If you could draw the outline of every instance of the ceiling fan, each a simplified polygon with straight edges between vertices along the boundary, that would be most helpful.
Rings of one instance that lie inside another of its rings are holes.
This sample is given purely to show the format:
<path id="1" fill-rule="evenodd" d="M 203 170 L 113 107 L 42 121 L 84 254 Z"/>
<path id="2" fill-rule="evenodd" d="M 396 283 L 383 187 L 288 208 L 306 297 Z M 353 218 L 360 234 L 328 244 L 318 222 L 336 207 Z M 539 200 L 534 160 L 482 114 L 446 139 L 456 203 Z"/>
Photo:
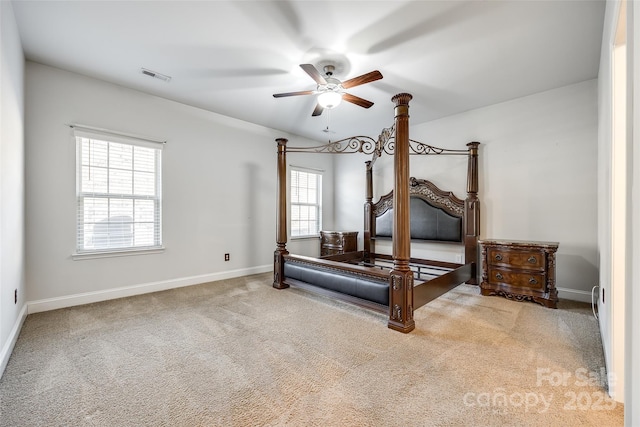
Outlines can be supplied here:
<path id="1" fill-rule="evenodd" d="M 333 76 L 335 68 L 333 65 L 326 65 L 323 67 L 325 74 L 324 78 L 313 64 L 300 64 L 300 66 L 317 84 L 316 90 L 312 90 L 274 94 L 274 98 L 303 95 L 309 95 L 318 94 L 317 104 L 311 116 L 317 116 L 321 115 L 325 108 L 330 109 L 334 108 L 343 100 L 360 106 L 364 108 L 370 108 L 374 103 L 348 93 L 344 90 L 360 85 L 384 78 L 382 74 L 376 70 L 342 82 Z"/>

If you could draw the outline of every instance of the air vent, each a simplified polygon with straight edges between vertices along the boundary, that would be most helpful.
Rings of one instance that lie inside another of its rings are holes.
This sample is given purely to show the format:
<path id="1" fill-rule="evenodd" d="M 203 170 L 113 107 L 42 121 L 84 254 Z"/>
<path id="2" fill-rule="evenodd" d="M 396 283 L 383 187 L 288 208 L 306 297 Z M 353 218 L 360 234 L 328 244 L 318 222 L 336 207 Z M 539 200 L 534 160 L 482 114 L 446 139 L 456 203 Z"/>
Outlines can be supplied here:
<path id="1" fill-rule="evenodd" d="M 170 76 L 159 73 L 145 68 L 141 68 L 141 70 L 142 74 L 161 80 L 165 82 L 169 82 L 172 78 Z"/>

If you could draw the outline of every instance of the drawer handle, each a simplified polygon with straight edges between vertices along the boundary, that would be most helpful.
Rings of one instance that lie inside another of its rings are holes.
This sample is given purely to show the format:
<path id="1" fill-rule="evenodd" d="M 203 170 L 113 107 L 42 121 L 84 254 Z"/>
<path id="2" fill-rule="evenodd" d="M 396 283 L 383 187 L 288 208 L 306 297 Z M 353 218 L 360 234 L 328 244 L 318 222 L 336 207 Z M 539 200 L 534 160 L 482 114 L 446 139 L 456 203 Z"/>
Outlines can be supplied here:
<path id="1" fill-rule="evenodd" d="M 500 261 L 504 258 L 502 256 L 501 254 L 497 254 L 496 256 L 495 254 L 495 260 Z"/>
<path id="2" fill-rule="evenodd" d="M 535 278 L 531 277 L 529 280 L 529 284 L 534 285 L 538 284 L 538 282 Z"/>
<path id="3" fill-rule="evenodd" d="M 534 256 L 532 256 L 528 258 L 528 262 L 532 264 L 535 264 L 537 260 Z"/>
<path id="4" fill-rule="evenodd" d="M 496 279 L 501 280 L 503 279 L 503 277 L 501 273 L 496 273 Z"/>

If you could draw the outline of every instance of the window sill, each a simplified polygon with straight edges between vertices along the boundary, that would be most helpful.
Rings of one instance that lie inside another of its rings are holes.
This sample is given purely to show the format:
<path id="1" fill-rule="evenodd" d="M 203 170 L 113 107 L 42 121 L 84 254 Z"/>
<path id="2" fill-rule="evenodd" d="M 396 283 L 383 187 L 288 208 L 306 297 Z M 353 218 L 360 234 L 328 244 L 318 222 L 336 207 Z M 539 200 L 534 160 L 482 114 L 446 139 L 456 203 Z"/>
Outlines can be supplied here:
<path id="1" fill-rule="evenodd" d="M 126 256 L 143 255 L 160 253 L 164 252 L 165 248 L 160 246 L 159 248 L 139 249 L 114 250 L 104 251 L 74 253 L 70 256 L 74 260 L 80 260 L 102 258 L 119 257 Z"/>
<path id="2" fill-rule="evenodd" d="M 315 239 L 319 239 L 320 237 L 320 235 L 308 235 L 306 236 L 291 236 L 290 239 L 291 241 L 296 240 Z"/>

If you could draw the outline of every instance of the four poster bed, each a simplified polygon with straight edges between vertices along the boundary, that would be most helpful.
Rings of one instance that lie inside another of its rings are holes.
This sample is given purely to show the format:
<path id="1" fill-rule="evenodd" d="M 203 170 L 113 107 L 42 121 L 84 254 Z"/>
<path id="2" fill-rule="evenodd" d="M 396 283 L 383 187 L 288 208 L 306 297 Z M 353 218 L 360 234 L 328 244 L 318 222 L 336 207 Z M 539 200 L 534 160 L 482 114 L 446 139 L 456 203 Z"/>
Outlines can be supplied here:
<path id="1" fill-rule="evenodd" d="M 404 92 L 391 98 L 395 105 L 395 124 L 390 128 L 384 129 L 376 141 L 368 137 L 354 137 L 317 147 L 287 147 L 287 139 L 278 139 L 277 247 L 274 254 L 274 288 L 281 289 L 294 286 L 357 304 L 389 315 L 388 326 L 392 329 L 407 333 L 414 329 L 413 311 L 464 282 L 476 284 L 477 247 L 479 232 L 478 167 L 478 142 L 467 143 L 468 150 L 453 150 L 434 147 L 408 139 L 408 104 L 412 97 Z M 364 225 L 364 250 L 315 258 L 289 254 L 286 248 L 287 236 L 286 203 L 286 152 L 327 153 L 358 153 L 373 154 L 372 160 L 366 162 L 366 193 Z M 409 154 L 426 155 L 464 155 L 468 157 L 467 181 L 467 197 L 462 201 L 452 193 L 441 190 L 430 181 L 409 177 Z M 461 264 L 411 258 L 411 241 L 443 242 L 464 245 L 464 260 Z M 372 173 L 374 163 L 384 152 L 394 156 L 394 189 L 374 203 Z M 393 256 L 375 253 L 375 242 L 380 239 L 392 239 Z"/>

